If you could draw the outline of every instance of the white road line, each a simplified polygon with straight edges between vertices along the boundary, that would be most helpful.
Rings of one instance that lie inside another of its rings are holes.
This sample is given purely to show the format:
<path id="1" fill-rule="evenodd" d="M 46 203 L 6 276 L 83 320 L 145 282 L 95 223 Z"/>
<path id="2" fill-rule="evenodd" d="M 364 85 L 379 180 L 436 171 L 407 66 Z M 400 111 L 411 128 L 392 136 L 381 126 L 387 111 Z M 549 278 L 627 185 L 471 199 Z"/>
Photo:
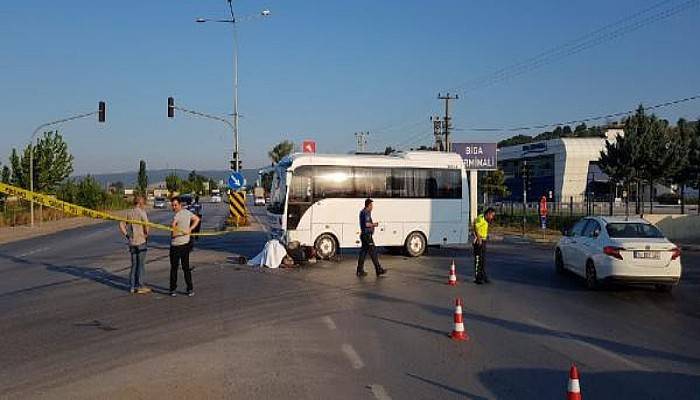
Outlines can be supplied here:
<path id="1" fill-rule="evenodd" d="M 348 344 L 343 344 L 341 348 L 343 352 L 348 358 L 351 364 L 354 369 L 360 369 L 364 367 L 364 363 L 358 354 L 352 346 Z"/>
<path id="2" fill-rule="evenodd" d="M 652 371 L 645 366 L 604 348 L 588 342 L 576 338 L 564 332 L 558 332 L 559 336 L 574 341 L 583 346 L 601 353 L 626 365 L 632 368 L 644 371 Z M 554 329 L 541 322 L 531 319 L 527 319 L 527 322 L 531 324 L 547 330 L 554 330 Z"/>
<path id="3" fill-rule="evenodd" d="M 45 251 L 50 250 L 50 247 L 41 247 L 25 253 L 16 256 L 14 257 L 21 258 L 22 258 L 35 254 Z"/>
<path id="4" fill-rule="evenodd" d="M 391 398 L 383 386 L 376 384 L 371 384 L 370 388 L 374 396 L 377 400 L 391 400 Z"/>
<path id="5" fill-rule="evenodd" d="M 336 324 L 335 323 L 330 316 L 324 316 L 322 319 L 324 323 L 325 323 L 329 330 L 336 330 L 337 328 Z"/>

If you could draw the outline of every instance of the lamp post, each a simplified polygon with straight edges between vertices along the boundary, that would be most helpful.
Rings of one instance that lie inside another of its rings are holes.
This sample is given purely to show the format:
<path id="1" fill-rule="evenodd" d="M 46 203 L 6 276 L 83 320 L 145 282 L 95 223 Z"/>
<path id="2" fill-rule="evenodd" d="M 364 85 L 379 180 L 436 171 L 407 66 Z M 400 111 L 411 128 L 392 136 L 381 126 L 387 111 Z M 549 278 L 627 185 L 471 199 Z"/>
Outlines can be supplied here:
<path id="1" fill-rule="evenodd" d="M 196 18 L 197 23 L 215 22 L 222 23 L 227 23 L 232 26 L 234 47 L 233 48 L 233 123 L 234 149 L 233 160 L 234 170 L 238 172 L 240 163 L 239 162 L 240 157 L 239 148 L 239 123 L 238 100 L 238 50 L 237 27 L 237 23 L 241 21 L 236 18 L 232 0 L 227 0 L 229 7 L 230 15 L 230 19 L 216 19 Z M 267 17 L 271 15 L 270 10 L 264 8 L 257 17 Z M 255 17 L 243 18 L 246 19 L 251 19 Z"/>
<path id="2" fill-rule="evenodd" d="M 94 115 L 98 115 L 98 122 L 104 123 L 106 118 L 106 104 L 103 100 L 98 103 L 98 110 L 92 112 L 76 115 L 62 119 L 49 122 L 39 125 L 33 132 L 30 138 L 29 147 L 30 152 L 29 157 L 29 189 L 32 193 L 34 190 L 34 159 L 33 155 L 34 151 L 34 143 L 36 136 L 41 130 L 51 126 L 58 125 L 67 122 L 88 117 Z M 34 228 L 34 202 L 30 200 L 30 226 Z"/>

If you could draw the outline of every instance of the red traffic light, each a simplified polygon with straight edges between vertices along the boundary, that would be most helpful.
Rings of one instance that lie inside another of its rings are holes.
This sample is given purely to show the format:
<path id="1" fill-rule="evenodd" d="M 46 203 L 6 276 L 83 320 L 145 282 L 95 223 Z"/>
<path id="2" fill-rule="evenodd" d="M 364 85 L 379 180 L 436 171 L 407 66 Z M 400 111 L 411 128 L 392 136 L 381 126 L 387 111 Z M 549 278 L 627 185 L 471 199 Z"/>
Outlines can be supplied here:
<path id="1" fill-rule="evenodd" d="M 168 118 L 173 118 L 174 116 L 175 107 L 174 102 L 174 98 L 172 97 L 168 97 L 167 100 L 167 114 Z"/>
<path id="2" fill-rule="evenodd" d="M 98 103 L 98 122 L 104 123 L 106 119 L 106 104 L 103 100 Z"/>

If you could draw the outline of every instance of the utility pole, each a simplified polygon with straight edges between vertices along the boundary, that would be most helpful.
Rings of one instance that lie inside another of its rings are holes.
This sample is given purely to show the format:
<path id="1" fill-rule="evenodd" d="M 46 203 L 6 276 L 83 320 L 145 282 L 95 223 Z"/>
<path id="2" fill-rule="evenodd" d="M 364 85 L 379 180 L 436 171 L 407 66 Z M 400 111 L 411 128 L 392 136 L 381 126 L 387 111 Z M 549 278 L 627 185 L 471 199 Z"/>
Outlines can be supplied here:
<path id="1" fill-rule="evenodd" d="M 454 100 L 459 99 L 459 95 L 452 96 L 448 93 L 444 96 L 439 93 L 437 99 L 445 101 L 445 114 L 442 122 L 443 128 L 444 142 L 445 152 L 451 152 L 451 144 L 449 140 L 449 136 L 451 127 L 451 118 L 449 114 L 449 104 L 450 100 Z"/>
<path id="2" fill-rule="evenodd" d="M 355 135 L 356 141 L 356 153 L 365 153 L 367 150 L 368 138 L 370 134 L 369 132 L 357 132 L 353 135 Z"/>

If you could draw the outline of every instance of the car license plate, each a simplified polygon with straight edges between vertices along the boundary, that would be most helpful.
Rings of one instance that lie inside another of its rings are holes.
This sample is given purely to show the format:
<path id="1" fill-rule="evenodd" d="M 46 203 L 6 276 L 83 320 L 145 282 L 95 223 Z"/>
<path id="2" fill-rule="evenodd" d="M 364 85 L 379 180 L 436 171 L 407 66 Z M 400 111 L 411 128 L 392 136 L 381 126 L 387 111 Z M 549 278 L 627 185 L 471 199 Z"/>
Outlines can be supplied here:
<path id="1" fill-rule="evenodd" d="M 660 259 L 660 252 L 656 251 L 634 251 L 634 258 L 643 259 Z"/>

